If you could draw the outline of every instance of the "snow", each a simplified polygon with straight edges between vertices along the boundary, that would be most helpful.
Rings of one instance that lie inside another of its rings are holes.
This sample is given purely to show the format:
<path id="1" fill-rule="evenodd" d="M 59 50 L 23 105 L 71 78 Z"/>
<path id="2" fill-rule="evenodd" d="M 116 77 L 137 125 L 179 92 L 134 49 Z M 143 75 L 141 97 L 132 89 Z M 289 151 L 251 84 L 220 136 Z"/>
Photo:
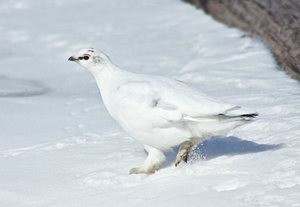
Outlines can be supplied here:
<path id="1" fill-rule="evenodd" d="M 1 131 L 0 152 L 0 205 L 8 207 L 23 206 L 59 206 L 174 206 L 280 206 L 295 207 L 300 206 L 300 139 L 300 96 L 299 82 L 292 79 L 277 66 L 271 54 L 262 43 L 238 30 L 230 28 L 216 22 L 198 10 L 178 0 L 119 1 L 103 0 L 74 1 L 60 0 L 9 0 L 0 6 L 0 30 L 1 34 L 0 57 L 0 127 Z M 128 169 L 141 165 L 146 156 L 142 146 L 123 132 L 108 114 L 104 107 L 94 79 L 87 71 L 66 61 L 76 50 L 90 46 L 97 47 L 104 51 L 121 67 L 136 72 L 162 75 L 182 80 L 217 98 L 225 101 L 254 109 L 260 113 L 260 118 L 256 121 L 236 129 L 227 137 L 215 137 L 206 141 L 193 152 L 191 161 L 176 168 L 172 165 L 176 151 L 168 153 L 168 159 L 162 170 L 152 175 L 128 175 Z"/>

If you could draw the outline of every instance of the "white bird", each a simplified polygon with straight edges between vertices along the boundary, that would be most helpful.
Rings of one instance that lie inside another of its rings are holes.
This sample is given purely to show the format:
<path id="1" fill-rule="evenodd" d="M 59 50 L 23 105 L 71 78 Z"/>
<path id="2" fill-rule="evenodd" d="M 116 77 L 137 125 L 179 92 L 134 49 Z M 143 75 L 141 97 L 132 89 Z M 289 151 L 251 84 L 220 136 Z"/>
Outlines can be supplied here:
<path id="1" fill-rule="evenodd" d="M 180 81 L 175 80 L 159 76 L 139 74 L 123 70 L 111 62 L 110 58 L 102 52 L 92 48 L 81 50 L 69 58 L 70 61 L 74 61 L 90 71 L 96 80 L 98 86 L 105 106 L 111 115 L 129 135 L 143 144 L 148 154 L 147 158 L 142 166 L 130 169 L 130 174 L 135 173 L 153 173 L 158 170 L 165 158 L 165 152 L 175 146 L 179 145 L 179 150 L 175 162 L 175 167 L 182 161 L 187 161 L 189 151 L 196 145 L 208 138 L 215 135 L 224 135 L 232 129 L 245 123 L 257 116 L 257 113 L 244 111 L 238 106 L 222 102 L 214 99 Z"/>

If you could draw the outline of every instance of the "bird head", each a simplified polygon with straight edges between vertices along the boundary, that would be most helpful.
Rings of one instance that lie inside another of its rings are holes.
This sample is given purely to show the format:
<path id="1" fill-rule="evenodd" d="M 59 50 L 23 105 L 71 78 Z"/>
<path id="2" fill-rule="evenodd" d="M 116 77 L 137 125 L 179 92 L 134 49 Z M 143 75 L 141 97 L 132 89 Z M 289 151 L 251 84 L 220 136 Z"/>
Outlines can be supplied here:
<path id="1" fill-rule="evenodd" d="M 110 63 L 110 60 L 108 56 L 102 52 L 93 48 L 88 48 L 90 49 L 84 49 L 80 50 L 68 59 L 69 61 L 73 61 L 77 63 L 85 68 L 90 69 L 96 66 L 102 66 L 108 63 Z"/>

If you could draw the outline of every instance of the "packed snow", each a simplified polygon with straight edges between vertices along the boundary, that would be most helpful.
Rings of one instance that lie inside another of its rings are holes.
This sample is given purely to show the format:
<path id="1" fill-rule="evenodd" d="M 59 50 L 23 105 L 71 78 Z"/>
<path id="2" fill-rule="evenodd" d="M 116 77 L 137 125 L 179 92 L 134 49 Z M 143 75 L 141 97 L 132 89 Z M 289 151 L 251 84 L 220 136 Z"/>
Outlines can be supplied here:
<path id="1" fill-rule="evenodd" d="M 273 206 L 300 207 L 300 85 L 278 67 L 269 50 L 258 40 L 236 29 L 229 28 L 217 22 L 193 7 L 178 0 L 150 0 L 146 1 L 130 0 L 123 1 L 105 0 L 72 1 L 62 0 L 9 0 L 0 5 L 0 30 L 1 34 L 0 57 L 0 125 L 1 133 L 0 156 L 0 205 L 7 207 L 30 207 L 133 206 L 226 206 L 230 207 L 249 206 Z M 192 153 L 188 163 L 173 167 L 177 148 L 167 154 L 167 161 L 161 170 L 152 175 L 129 175 L 128 170 L 133 166 L 139 166 L 147 156 L 142 145 L 124 133 L 112 119 L 104 107 L 94 79 L 88 71 L 66 61 L 76 50 L 91 46 L 102 49 L 121 67 L 130 71 L 165 76 L 183 81 L 216 98 L 253 109 L 261 114 L 259 119 L 232 131 L 228 137 L 213 137 L 197 147 Z"/>

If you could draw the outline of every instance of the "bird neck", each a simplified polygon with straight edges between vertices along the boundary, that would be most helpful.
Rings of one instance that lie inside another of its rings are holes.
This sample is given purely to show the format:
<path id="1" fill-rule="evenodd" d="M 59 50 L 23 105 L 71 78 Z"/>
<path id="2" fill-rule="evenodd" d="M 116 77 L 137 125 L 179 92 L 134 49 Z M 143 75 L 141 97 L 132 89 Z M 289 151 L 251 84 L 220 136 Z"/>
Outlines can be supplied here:
<path id="1" fill-rule="evenodd" d="M 101 91 L 107 89 L 112 89 L 118 87 L 118 85 L 121 81 L 120 82 L 122 70 L 118 68 L 118 67 L 111 63 L 107 63 L 105 64 L 97 65 L 89 69 L 92 74 L 95 78 L 98 86 Z"/>

